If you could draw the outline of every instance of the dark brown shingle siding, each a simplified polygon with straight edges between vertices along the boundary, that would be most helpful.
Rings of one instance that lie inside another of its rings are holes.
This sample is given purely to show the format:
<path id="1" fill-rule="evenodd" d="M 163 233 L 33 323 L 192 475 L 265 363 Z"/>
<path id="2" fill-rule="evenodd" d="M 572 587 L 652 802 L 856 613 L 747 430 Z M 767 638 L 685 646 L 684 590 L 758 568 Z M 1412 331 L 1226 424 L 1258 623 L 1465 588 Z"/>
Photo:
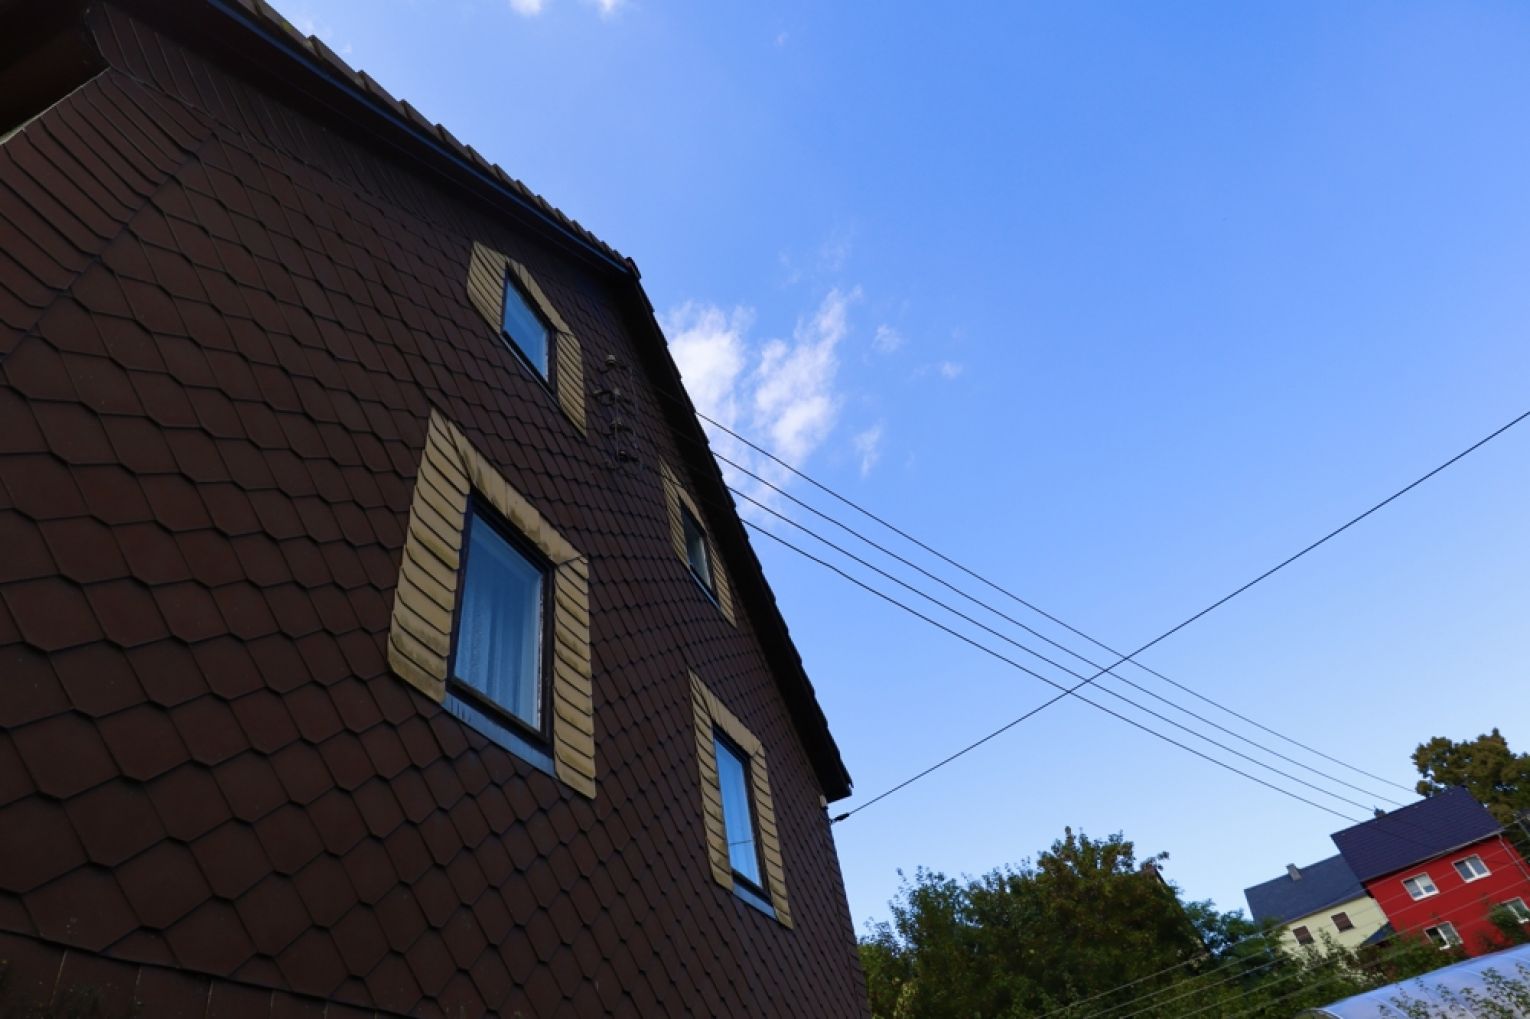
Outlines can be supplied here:
<path id="1" fill-rule="evenodd" d="M 273 991 L 410 1014 L 864 1015 L 864 993 L 818 781 L 746 615 L 737 629 L 724 621 L 671 554 L 657 462 L 691 457 L 671 436 L 610 283 L 315 120 L 276 103 L 123 14 L 97 7 L 91 24 L 112 67 L 0 150 L 0 537 L 17 547 L 0 569 L 0 930 L 135 966 L 168 986 L 213 979 L 207 1014 L 267 1015 Z M 431 406 L 445 412 L 592 561 L 599 797 L 587 802 L 478 736 L 388 673 L 382 652 L 404 522 Z M 700 673 L 768 746 L 796 928 L 788 932 L 710 882 L 697 788 L 687 669 Z M 466 259 L 476 238 L 530 266 L 583 342 L 589 367 L 612 354 L 635 373 L 638 464 L 618 466 L 600 409 L 585 440 L 479 319 L 465 298 Z"/>

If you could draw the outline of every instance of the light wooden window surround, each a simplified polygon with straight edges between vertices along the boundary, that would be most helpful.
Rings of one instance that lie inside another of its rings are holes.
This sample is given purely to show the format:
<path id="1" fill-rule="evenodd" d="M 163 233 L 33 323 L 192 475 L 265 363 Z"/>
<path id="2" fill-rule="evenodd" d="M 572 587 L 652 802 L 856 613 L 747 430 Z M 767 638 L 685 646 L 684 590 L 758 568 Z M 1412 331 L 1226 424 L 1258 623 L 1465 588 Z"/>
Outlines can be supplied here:
<path id="1" fill-rule="evenodd" d="M 698 578 L 707 594 L 715 601 L 725 618 L 736 625 L 735 611 L 731 586 L 711 534 L 704 524 L 705 518 L 668 463 L 661 460 L 660 467 L 674 552 L 687 569 L 691 570 L 692 559 L 688 549 L 685 522 L 686 512 L 700 526 L 706 545 L 706 557 L 711 573 L 711 585 Z"/>
<path id="2" fill-rule="evenodd" d="M 504 319 L 504 291 L 507 280 L 514 281 L 550 328 L 552 349 L 549 353 L 550 383 L 564 412 L 583 434 L 586 430 L 585 391 L 580 343 L 557 309 L 548 299 L 533 275 L 520 263 L 475 241 L 471 254 L 466 288 L 471 302 L 497 335 L 502 332 Z"/>
<path id="3" fill-rule="evenodd" d="M 703 809 L 710 867 L 715 881 L 732 892 L 735 884 L 729 851 L 715 747 L 715 733 L 720 732 L 748 757 L 752 797 L 759 848 L 764 867 L 765 891 L 776 919 L 786 927 L 794 926 L 789 909 L 782 848 L 772 801 L 766 757 L 762 744 L 712 692 L 694 672 L 690 676 Z"/>
<path id="4" fill-rule="evenodd" d="M 546 681 L 551 685 L 550 751 L 558 779 L 590 798 L 596 790 L 590 626 L 589 568 L 587 559 L 567 541 L 444 416 L 432 411 L 413 498 L 393 610 L 388 646 L 389 665 L 399 676 L 439 704 L 447 702 L 452 639 L 460 585 L 464 530 L 471 498 L 481 499 L 553 564 L 550 572 L 552 624 L 550 629 L 551 659 Z"/>

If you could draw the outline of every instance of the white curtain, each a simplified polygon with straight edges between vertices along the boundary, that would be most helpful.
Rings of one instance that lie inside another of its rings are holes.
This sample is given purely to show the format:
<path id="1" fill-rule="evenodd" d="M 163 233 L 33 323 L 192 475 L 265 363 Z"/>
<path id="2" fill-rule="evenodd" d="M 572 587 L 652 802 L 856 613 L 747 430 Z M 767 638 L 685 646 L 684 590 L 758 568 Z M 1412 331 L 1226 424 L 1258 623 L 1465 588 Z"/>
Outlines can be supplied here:
<path id="1" fill-rule="evenodd" d="M 490 526 L 475 516 L 471 523 L 467 554 L 468 567 L 461 611 L 454 672 L 457 678 L 480 691 L 490 700 L 534 728 L 540 728 L 540 652 L 543 574 Z"/>

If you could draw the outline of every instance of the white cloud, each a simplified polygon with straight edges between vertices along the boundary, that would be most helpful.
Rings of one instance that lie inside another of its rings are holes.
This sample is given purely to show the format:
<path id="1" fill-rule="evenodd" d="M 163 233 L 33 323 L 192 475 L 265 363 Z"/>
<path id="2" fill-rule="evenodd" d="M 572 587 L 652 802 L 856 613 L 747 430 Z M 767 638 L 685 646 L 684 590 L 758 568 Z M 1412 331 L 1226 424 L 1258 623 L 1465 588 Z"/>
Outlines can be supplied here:
<path id="1" fill-rule="evenodd" d="M 960 363 L 947 360 L 938 363 L 935 367 L 936 371 L 946 380 L 953 380 L 960 376 L 964 370 L 964 365 Z"/>
<path id="2" fill-rule="evenodd" d="M 751 437 L 786 460 L 800 466 L 826 440 L 834 428 L 843 399 L 837 386 L 838 348 L 849 332 L 848 311 L 860 297 L 859 288 L 847 291 L 833 287 L 814 311 L 798 322 L 790 339 L 771 338 L 757 344 L 748 337 L 754 313 L 741 307 L 728 311 L 716 306 L 691 301 L 663 316 L 662 323 L 689 394 L 698 410 L 736 432 Z M 713 449 L 775 485 L 785 485 L 790 472 L 752 451 L 728 435 L 708 425 Z M 724 475 L 731 484 L 765 503 L 769 494 L 764 485 L 723 464 Z"/>
<path id="3" fill-rule="evenodd" d="M 352 52 L 352 45 L 348 42 L 335 43 L 335 34 L 329 25 L 318 21 L 310 14 L 305 12 L 297 14 L 289 19 L 289 23 L 305 36 L 316 37 L 322 40 L 341 56 L 349 56 Z"/>
<path id="4" fill-rule="evenodd" d="M 787 32 L 783 31 L 777 34 L 774 41 L 777 47 L 785 47 L 789 37 Z"/>
<path id="5" fill-rule="evenodd" d="M 543 8 L 543 0 L 509 0 L 509 5 L 514 12 L 520 15 L 530 17 L 540 14 Z"/>
<path id="6" fill-rule="evenodd" d="M 875 350 L 883 354 L 888 354 L 898 351 L 903 345 L 905 340 L 902 334 L 894 328 L 886 324 L 879 324 L 876 328 L 872 343 Z"/>
<path id="7" fill-rule="evenodd" d="M 591 0 L 598 9 L 602 17 L 608 17 L 614 14 L 616 10 L 625 4 L 626 0 Z"/>
<path id="8" fill-rule="evenodd" d="M 855 435 L 852 439 L 852 445 L 860 460 L 859 468 L 861 477 L 866 477 L 879 460 L 881 453 L 881 444 L 884 432 L 883 424 L 879 422 Z"/>

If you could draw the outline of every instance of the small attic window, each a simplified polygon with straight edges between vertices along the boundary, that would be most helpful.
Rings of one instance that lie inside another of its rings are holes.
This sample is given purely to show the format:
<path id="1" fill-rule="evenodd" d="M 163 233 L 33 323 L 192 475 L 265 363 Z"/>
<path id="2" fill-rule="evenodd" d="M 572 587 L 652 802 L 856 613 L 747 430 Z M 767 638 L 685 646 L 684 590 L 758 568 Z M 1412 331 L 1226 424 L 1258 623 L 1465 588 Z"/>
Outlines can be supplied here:
<path id="1" fill-rule="evenodd" d="M 545 379 L 550 379 L 550 364 L 551 330 L 511 274 L 507 272 L 504 282 L 502 333 L 513 347 Z"/>
<path id="2" fill-rule="evenodd" d="M 708 547 L 707 536 L 688 508 L 682 507 L 681 514 L 687 560 L 692 573 L 709 593 L 713 591 L 714 585 Z"/>

